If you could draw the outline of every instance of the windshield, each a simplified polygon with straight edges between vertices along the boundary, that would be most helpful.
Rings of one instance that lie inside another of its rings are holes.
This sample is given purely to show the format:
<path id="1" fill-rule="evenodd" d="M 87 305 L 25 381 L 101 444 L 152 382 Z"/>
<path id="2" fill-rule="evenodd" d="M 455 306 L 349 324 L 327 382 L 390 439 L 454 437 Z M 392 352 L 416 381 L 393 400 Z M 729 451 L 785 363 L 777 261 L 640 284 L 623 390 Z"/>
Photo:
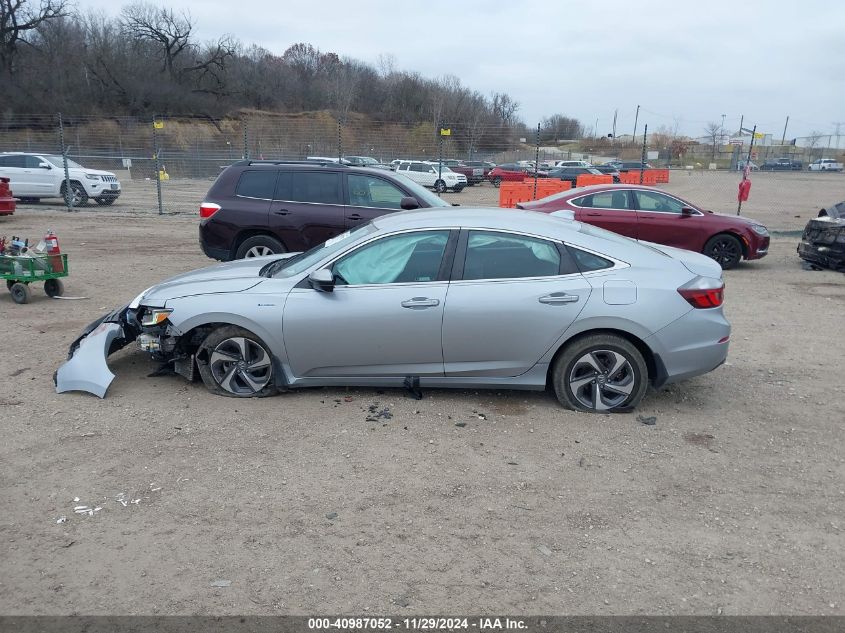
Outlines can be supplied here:
<path id="1" fill-rule="evenodd" d="M 320 261 L 340 251 L 360 237 L 376 231 L 376 227 L 371 223 L 366 223 L 355 227 L 324 242 L 307 251 L 293 257 L 273 262 L 261 270 L 260 275 L 268 277 L 287 278 L 299 274 Z"/>
<path id="2" fill-rule="evenodd" d="M 64 167 L 63 160 L 62 156 L 49 155 L 44 157 L 55 166 L 62 168 Z M 67 158 L 67 164 L 69 168 L 78 168 L 82 169 L 83 167 L 77 163 Z"/>
<path id="3" fill-rule="evenodd" d="M 395 175 L 402 180 L 402 185 L 418 200 L 424 201 L 430 207 L 449 207 L 451 205 L 439 197 L 403 174 L 397 172 Z"/>

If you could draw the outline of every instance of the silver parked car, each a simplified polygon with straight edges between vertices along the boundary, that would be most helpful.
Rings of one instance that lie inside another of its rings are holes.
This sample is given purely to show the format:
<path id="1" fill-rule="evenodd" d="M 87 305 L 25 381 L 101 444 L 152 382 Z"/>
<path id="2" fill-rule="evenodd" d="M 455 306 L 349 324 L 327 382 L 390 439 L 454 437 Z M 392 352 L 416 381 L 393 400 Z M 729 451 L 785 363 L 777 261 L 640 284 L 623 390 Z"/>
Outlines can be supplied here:
<path id="1" fill-rule="evenodd" d="M 564 217 L 502 209 L 413 210 L 382 216 L 300 254 L 239 260 L 180 275 L 142 292 L 131 303 L 92 323 L 72 346 L 69 359 L 56 373 L 57 391 L 85 390 L 103 397 L 113 377 L 106 364 L 106 355 L 132 341 L 189 379 L 197 373 L 212 392 L 233 397 L 264 396 L 291 388 L 326 385 L 541 389 L 551 384 L 561 404 L 576 410 L 611 411 L 636 407 L 650 383 L 656 386 L 712 371 L 726 359 L 730 329 L 722 310 L 723 286 L 721 267 L 704 255 L 663 246 L 643 244 Z"/>

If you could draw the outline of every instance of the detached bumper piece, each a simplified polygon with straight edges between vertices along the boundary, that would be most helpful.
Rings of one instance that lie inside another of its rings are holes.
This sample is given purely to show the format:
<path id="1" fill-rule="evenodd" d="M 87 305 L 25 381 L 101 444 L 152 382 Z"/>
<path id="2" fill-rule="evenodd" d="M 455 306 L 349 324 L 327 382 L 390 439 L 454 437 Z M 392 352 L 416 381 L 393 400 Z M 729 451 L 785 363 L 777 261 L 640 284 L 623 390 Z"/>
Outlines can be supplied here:
<path id="1" fill-rule="evenodd" d="M 83 333 L 70 347 L 68 359 L 57 371 L 53 377 L 57 393 L 72 391 L 86 391 L 103 399 L 114 377 L 107 364 L 108 356 L 134 340 L 140 332 L 133 313 L 125 306 L 104 316 L 87 326 Z"/>
<path id="2" fill-rule="evenodd" d="M 797 251 L 800 258 L 816 266 L 845 272 L 845 219 L 827 216 L 811 219 L 806 225 Z"/>

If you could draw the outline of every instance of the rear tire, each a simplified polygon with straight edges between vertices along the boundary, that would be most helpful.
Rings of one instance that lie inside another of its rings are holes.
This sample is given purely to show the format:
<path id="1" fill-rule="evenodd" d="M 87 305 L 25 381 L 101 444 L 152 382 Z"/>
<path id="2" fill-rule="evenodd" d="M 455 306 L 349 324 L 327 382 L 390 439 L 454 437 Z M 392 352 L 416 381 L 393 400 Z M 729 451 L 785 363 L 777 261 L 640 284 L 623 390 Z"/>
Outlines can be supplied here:
<path id="1" fill-rule="evenodd" d="M 259 337 L 245 329 L 235 326 L 223 326 L 212 331 L 200 345 L 197 355 L 197 366 L 201 377 L 207 389 L 217 395 L 236 398 L 265 397 L 276 393 L 273 357 L 268 347 Z"/>
<path id="2" fill-rule="evenodd" d="M 434 189 L 438 194 L 446 192 L 447 188 L 445 182 L 442 180 L 437 180 L 434 185 Z"/>
<path id="3" fill-rule="evenodd" d="M 250 258 L 285 253 L 286 249 L 279 241 L 272 237 L 265 235 L 258 235 L 246 239 L 239 246 L 236 253 L 235 259 Z"/>
<path id="4" fill-rule="evenodd" d="M 27 304 L 31 299 L 31 290 L 27 284 L 18 282 L 11 285 L 10 291 L 13 301 L 18 304 Z"/>
<path id="5" fill-rule="evenodd" d="M 569 343 L 555 362 L 552 375 L 552 385 L 558 400 L 562 405 L 572 410 L 599 413 L 613 412 L 622 409 L 629 410 L 637 406 L 645 394 L 648 386 L 648 370 L 642 355 L 632 343 L 622 337 L 611 334 L 596 334 L 585 336 Z"/>
<path id="6" fill-rule="evenodd" d="M 705 245 L 703 254 L 715 260 L 724 270 L 735 268 L 742 258 L 742 246 L 739 239 L 729 234 L 723 233 L 710 238 Z"/>
<path id="7" fill-rule="evenodd" d="M 63 282 L 59 279 L 49 279 L 44 282 L 44 290 L 47 295 L 52 298 L 55 297 L 62 296 L 64 292 L 64 287 Z"/>

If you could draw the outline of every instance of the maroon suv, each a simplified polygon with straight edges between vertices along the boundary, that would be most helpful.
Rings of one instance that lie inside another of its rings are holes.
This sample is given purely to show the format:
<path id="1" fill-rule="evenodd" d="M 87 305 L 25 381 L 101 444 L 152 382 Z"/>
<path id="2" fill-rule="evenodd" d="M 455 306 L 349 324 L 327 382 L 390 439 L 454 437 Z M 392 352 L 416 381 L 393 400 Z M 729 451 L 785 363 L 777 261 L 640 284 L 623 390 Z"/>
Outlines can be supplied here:
<path id="1" fill-rule="evenodd" d="M 703 253 L 717 261 L 725 269 L 733 268 L 743 258 L 750 260 L 762 258 L 767 254 L 770 240 L 768 231 L 762 224 L 742 217 L 717 214 L 700 208 L 682 199 L 651 187 L 631 185 L 593 185 L 570 190 L 535 201 L 517 204 L 517 208 L 550 213 L 561 210 L 572 211 L 576 220 L 601 227 L 625 236 Z"/>
<path id="2" fill-rule="evenodd" d="M 439 197 L 405 177 L 385 170 L 352 167 L 332 162 L 256 161 L 242 160 L 226 168 L 211 187 L 200 207 L 199 239 L 202 250 L 209 257 L 223 261 L 306 250 L 359 224 L 388 213 L 408 209 L 451 206 Z"/>

